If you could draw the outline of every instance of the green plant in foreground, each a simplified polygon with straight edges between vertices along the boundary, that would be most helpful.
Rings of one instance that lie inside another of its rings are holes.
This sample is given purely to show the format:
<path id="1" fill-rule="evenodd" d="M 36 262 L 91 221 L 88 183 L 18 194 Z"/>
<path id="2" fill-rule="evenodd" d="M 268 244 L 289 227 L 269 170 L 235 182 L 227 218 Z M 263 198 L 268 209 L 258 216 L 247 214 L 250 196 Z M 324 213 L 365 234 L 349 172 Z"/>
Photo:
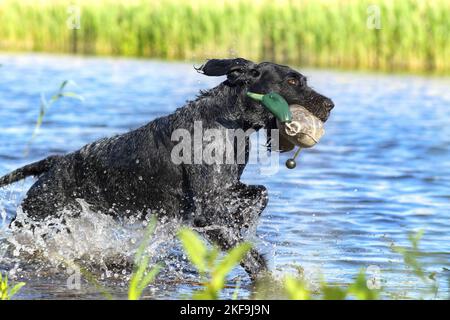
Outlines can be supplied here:
<path id="1" fill-rule="evenodd" d="M 344 288 L 322 281 L 318 290 L 315 292 L 309 289 L 305 281 L 301 278 L 290 276 L 285 277 L 283 284 L 287 298 L 292 299 L 307 300 L 311 299 L 315 296 L 322 299 L 329 300 L 337 300 L 349 298 L 353 298 L 361 300 L 370 300 L 379 298 L 380 290 L 369 289 L 368 282 L 363 271 L 360 271 L 354 282 L 346 288 Z M 418 258 L 425 255 L 419 248 L 419 242 L 423 235 L 423 230 L 416 233 L 410 233 L 408 239 L 410 243 L 410 247 L 392 246 L 393 251 L 402 255 L 405 265 L 412 270 L 412 273 L 422 280 L 435 297 L 438 291 L 438 285 L 436 280 L 437 272 L 427 272 Z"/>
<path id="2" fill-rule="evenodd" d="M 364 271 L 361 270 L 353 282 L 344 287 L 340 285 L 332 283 L 328 283 L 324 280 L 320 281 L 318 288 L 312 289 L 304 278 L 302 274 L 296 276 L 292 275 L 285 276 L 281 281 L 271 278 L 267 278 L 263 279 L 258 283 L 255 298 L 260 299 L 275 299 L 304 300 L 312 300 L 316 299 L 329 300 L 342 300 L 346 299 L 371 300 L 378 299 L 380 290 L 370 289 L 367 284 L 368 283 Z"/>
<path id="3" fill-rule="evenodd" d="M 184 250 L 191 262 L 197 269 L 204 282 L 203 284 L 204 288 L 193 293 L 193 299 L 218 299 L 220 292 L 224 289 L 226 279 L 231 270 L 238 265 L 251 248 L 251 244 L 247 242 L 242 243 L 229 250 L 223 258 L 219 260 L 219 249 L 213 246 L 210 250 L 197 233 L 187 228 L 184 228 L 179 231 L 179 237 L 182 243 Z"/>
<path id="4" fill-rule="evenodd" d="M 156 223 L 156 219 L 153 217 L 149 224 L 147 228 L 143 239 L 136 253 L 135 257 L 135 261 L 134 269 L 133 273 L 131 277 L 128 295 L 129 300 L 138 300 L 141 296 L 143 291 L 154 279 L 161 269 L 161 265 L 157 264 L 151 269 L 148 268 L 150 259 L 149 255 L 145 253 L 145 251 L 148 245 L 152 235 L 155 229 Z"/>
<path id="5" fill-rule="evenodd" d="M 215 247 L 209 249 L 197 233 L 187 228 L 183 228 L 179 233 L 179 237 L 183 245 L 184 250 L 187 254 L 189 259 L 199 272 L 202 279 L 204 288 L 194 293 L 193 299 L 218 299 L 220 293 L 224 288 L 226 277 L 234 267 L 238 265 L 245 255 L 251 248 L 251 244 L 247 243 L 243 243 L 228 251 L 222 260 L 218 259 L 219 250 Z M 317 292 L 310 289 L 302 277 L 286 276 L 281 283 L 268 276 L 257 282 L 258 291 L 264 291 L 266 292 L 275 291 L 266 296 L 256 293 L 256 298 L 284 298 L 296 300 L 307 300 L 318 298 L 329 300 L 339 300 L 349 298 L 365 300 L 379 299 L 379 290 L 368 289 L 367 280 L 363 271 L 361 271 L 352 283 L 345 288 L 340 287 L 334 284 L 328 283 L 321 281 L 320 286 Z M 237 298 L 236 289 L 233 295 L 233 299 Z"/>
<path id="6" fill-rule="evenodd" d="M 21 288 L 25 285 L 25 282 L 20 282 L 11 287 L 9 283 L 8 282 L 8 278 L 5 274 L 4 278 L 0 272 L 0 300 L 10 300 L 13 296 L 19 292 Z"/>
<path id="7" fill-rule="evenodd" d="M 392 245 L 391 247 L 393 251 L 402 255 L 405 265 L 412 270 L 412 273 L 420 279 L 429 289 L 432 294 L 436 296 L 439 288 L 436 279 L 436 272 L 428 273 L 424 268 L 422 264 L 419 259 L 420 257 L 426 255 L 419 249 L 419 243 L 425 231 L 421 230 L 415 233 L 411 233 L 407 236 L 410 243 L 410 247 L 405 247 Z"/>

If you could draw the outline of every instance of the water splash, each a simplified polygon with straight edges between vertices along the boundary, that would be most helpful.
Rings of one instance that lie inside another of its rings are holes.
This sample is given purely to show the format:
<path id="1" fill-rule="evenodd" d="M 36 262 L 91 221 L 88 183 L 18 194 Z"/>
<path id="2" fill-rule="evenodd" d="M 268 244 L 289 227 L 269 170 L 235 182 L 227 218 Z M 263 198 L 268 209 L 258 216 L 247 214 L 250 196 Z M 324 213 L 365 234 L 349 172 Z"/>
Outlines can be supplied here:
<path id="1" fill-rule="evenodd" d="M 131 217 L 118 220 L 110 216 L 90 210 L 89 206 L 85 201 L 80 200 L 83 210 L 79 216 L 73 217 L 68 212 L 64 212 L 58 217 L 52 217 L 38 223 L 31 221 L 22 210 L 18 207 L 16 219 L 10 228 L 3 227 L 0 234 L 0 253 L 2 253 L 2 266 L 16 274 L 18 269 L 23 272 L 32 273 L 42 276 L 50 276 L 66 268 L 69 262 L 77 265 L 102 279 L 122 277 L 126 282 L 132 271 L 134 256 L 142 238 L 151 215 L 147 215 L 143 220 Z M 151 263 L 156 263 L 171 254 L 171 248 L 176 247 L 175 236 L 180 224 L 177 220 L 167 220 L 161 222 L 157 225 L 151 244 L 145 251 L 151 258 Z"/>

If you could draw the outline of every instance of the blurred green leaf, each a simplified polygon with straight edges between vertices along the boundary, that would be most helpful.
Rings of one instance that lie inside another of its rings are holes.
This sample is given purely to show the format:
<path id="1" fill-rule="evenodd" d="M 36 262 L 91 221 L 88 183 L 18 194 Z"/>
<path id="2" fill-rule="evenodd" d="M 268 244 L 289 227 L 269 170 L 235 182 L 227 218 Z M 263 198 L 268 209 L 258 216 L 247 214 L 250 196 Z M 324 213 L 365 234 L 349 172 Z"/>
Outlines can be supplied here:
<path id="1" fill-rule="evenodd" d="M 67 97 L 76 99 L 82 101 L 84 101 L 84 97 L 81 96 L 73 92 L 63 92 L 65 93 L 61 93 L 60 97 Z"/>
<path id="2" fill-rule="evenodd" d="M 236 286 L 231 299 L 233 300 L 237 300 L 238 299 L 241 282 L 239 278 L 236 284 Z"/>
<path id="3" fill-rule="evenodd" d="M 368 288 L 367 284 L 367 280 L 365 274 L 363 270 L 361 270 L 355 280 L 353 284 L 349 286 L 348 293 L 356 297 L 357 299 L 362 300 L 375 300 L 379 298 L 379 290 L 371 289 Z"/>
<path id="4" fill-rule="evenodd" d="M 161 269 L 161 265 L 158 264 L 149 270 L 148 269 L 150 258 L 145 252 L 149 244 L 150 239 L 155 229 L 156 225 L 156 218 L 153 216 L 147 227 L 143 238 L 135 255 L 135 264 L 133 273 L 130 280 L 128 295 L 129 300 L 138 300 L 141 296 L 146 287 L 152 282 Z"/>
<path id="5" fill-rule="evenodd" d="M 184 228 L 179 231 L 179 237 L 182 243 L 184 249 L 190 260 L 200 273 L 206 272 L 208 264 L 207 262 L 208 256 L 208 251 L 206 246 L 197 234 L 193 231 L 187 228 Z M 215 255 L 210 255 L 209 259 Z"/>
<path id="6" fill-rule="evenodd" d="M 423 280 L 426 280 L 425 273 L 419 260 L 418 260 L 421 255 L 419 247 L 419 242 L 423 235 L 425 231 L 421 230 L 415 233 L 410 233 L 408 236 L 411 245 L 409 248 L 400 246 L 392 246 L 392 250 L 397 253 L 402 254 L 404 262 L 407 266 L 411 268 L 414 274 Z"/>
<path id="7" fill-rule="evenodd" d="M 321 289 L 322 295 L 322 299 L 327 300 L 342 300 L 346 299 L 347 295 L 347 290 L 344 289 L 337 286 L 332 286 L 324 284 Z"/>
<path id="8" fill-rule="evenodd" d="M 25 284 L 24 282 L 20 282 L 11 287 L 8 281 L 8 277 L 7 275 L 3 276 L 1 272 L 0 274 L 0 300 L 9 300 L 20 291 L 20 290 Z"/>
<path id="9" fill-rule="evenodd" d="M 251 248 L 251 244 L 244 242 L 229 250 L 220 261 L 218 258 L 219 251 L 214 245 L 210 250 L 198 234 L 188 228 L 184 228 L 179 231 L 178 235 L 182 243 L 184 249 L 191 262 L 205 279 L 205 283 L 203 283 L 203 289 L 194 292 L 193 299 L 218 299 L 220 292 L 224 288 L 226 279 L 233 268 L 238 265 Z"/>
<path id="10" fill-rule="evenodd" d="M 284 281 L 284 286 L 289 300 L 310 300 L 311 298 L 311 294 L 305 282 L 292 276 L 286 276 L 285 280 Z"/>
<path id="11" fill-rule="evenodd" d="M 67 85 L 71 84 L 76 85 L 73 81 L 69 80 L 64 80 L 60 86 L 57 93 L 51 96 L 50 100 L 45 99 L 45 94 L 41 93 L 40 98 L 39 114 L 37 119 L 36 124 L 29 142 L 25 151 L 27 155 L 29 147 L 37 135 L 42 125 L 45 116 L 51 106 L 59 100 L 64 97 L 76 99 L 80 101 L 84 101 L 83 97 L 73 92 L 65 92 L 64 90 Z"/>
<path id="12" fill-rule="evenodd" d="M 228 252 L 221 262 L 219 262 L 212 272 L 212 276 L 211 283 L 214 289 L 219 289 L 223 288 L 226 277 L 235 266 L 239 265 L 240 262 L 249 251 L 252 247 L 250 243 L 244 242 L 233 248 Z"/>
<path id="13" fill-rule="evenodd" d="M 18 293 L 23 286 L 25 286 L 26 283 L 24 282 L 20 282 L 13 286 L 13 287 L 9 292 L 9 297 L 13 297 L 14 295 Z"/>

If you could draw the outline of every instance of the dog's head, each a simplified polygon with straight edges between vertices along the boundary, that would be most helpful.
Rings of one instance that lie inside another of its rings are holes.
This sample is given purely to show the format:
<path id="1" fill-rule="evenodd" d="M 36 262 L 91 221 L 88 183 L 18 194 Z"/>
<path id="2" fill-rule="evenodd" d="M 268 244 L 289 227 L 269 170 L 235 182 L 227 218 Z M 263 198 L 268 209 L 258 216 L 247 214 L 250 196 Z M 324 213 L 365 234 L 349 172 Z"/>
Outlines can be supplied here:
<path id="1" fill-rule="evenodd" d="M 248 92 L 263 94 L 274 92 L 280 94 L 287 102 L 291 106 L 295 105 L 301 106 L 323 122 L 327 120 L 334 105 L 332 100 L 318 93 L 308 86 L 306 77 L 290 67 L 268 62 L 264 62 L 257 64 L 251 61 L 241 58 L 234 59 L 213 59 L 208 61 L 197 70 L 208 76 L 221 76 L 226 75 L 227 79 L 223 84 L 238 89 L 236 92 L 239 96 L 239 102 L 234 106 L 240 114 L 242 119 L 249 127 L 256 128 L 266 128 L 268 133 L 267 148 L 272 151 L 271 137 L 270 134 L 272 129 L 280 128 L 273 114 L 259 102 L 252 99 L 247 96 Z M 280 136 L 278 151 L 291 151 L 295 146 L 297 140 L 294 141 L 285 136 Z"/>
<path id="2" fill-rule="evenodd" d="M 290 67 L 268 62 L 264 62 L 257 64 L 251 61 L 241 58 L 234 59 L 211 59 L 197 70 L 208 76 L 227 76 L 225 84 L 242 88 L 241 92 L 243 96 L 249 91 L 256 93 L 265 94 L 272 92 L 278 93 L 284 97 L 289 105 L 300 105 L 304 107 L 318 118 L 324 122 L 328 119 L 330 112 L 334 106 L 332 100 L 318 93 L 308 86 L 306 77 Z M 259 103 L 248 98 L 245 98 L 245 106 L 254 112 L 248 112 L 261 120 L 265 120 L 264 123 L 268 123 L 273 119 L 273 115 Z"/>

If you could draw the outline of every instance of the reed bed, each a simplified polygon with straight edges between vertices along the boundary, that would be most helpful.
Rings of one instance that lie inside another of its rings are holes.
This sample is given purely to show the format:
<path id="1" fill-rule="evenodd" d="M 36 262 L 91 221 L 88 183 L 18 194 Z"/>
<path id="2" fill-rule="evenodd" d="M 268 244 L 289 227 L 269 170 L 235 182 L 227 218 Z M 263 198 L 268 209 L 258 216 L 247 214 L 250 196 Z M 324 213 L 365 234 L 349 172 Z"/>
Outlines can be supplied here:
<path id="1" fill-rule="evenodd" d="M 324 0 L 282 1 L 264 0 L 253 1 L 235 0 L 222 1 L 146 0 L 121 1 L 115 0 L 79 1 L 47 0 L 2 0 L 0 4 L 0 51 L 74 52 L 84 54 L 133 56 L 183 60 L 199 60 L 212 57 L 241 56 L 258 61 L 269 60 L 301 66 L 331 67 L 357 69 L 398 70 L 418 72 L 450 73 L 450 0 L 423 1 L 419 0 Z M 74 29 L 69 27 L 77 10 L 80 10 L 80 29 Z M 376 16 L 378 10 L 380 14 L 380 29 L 370 27 Z"/>

